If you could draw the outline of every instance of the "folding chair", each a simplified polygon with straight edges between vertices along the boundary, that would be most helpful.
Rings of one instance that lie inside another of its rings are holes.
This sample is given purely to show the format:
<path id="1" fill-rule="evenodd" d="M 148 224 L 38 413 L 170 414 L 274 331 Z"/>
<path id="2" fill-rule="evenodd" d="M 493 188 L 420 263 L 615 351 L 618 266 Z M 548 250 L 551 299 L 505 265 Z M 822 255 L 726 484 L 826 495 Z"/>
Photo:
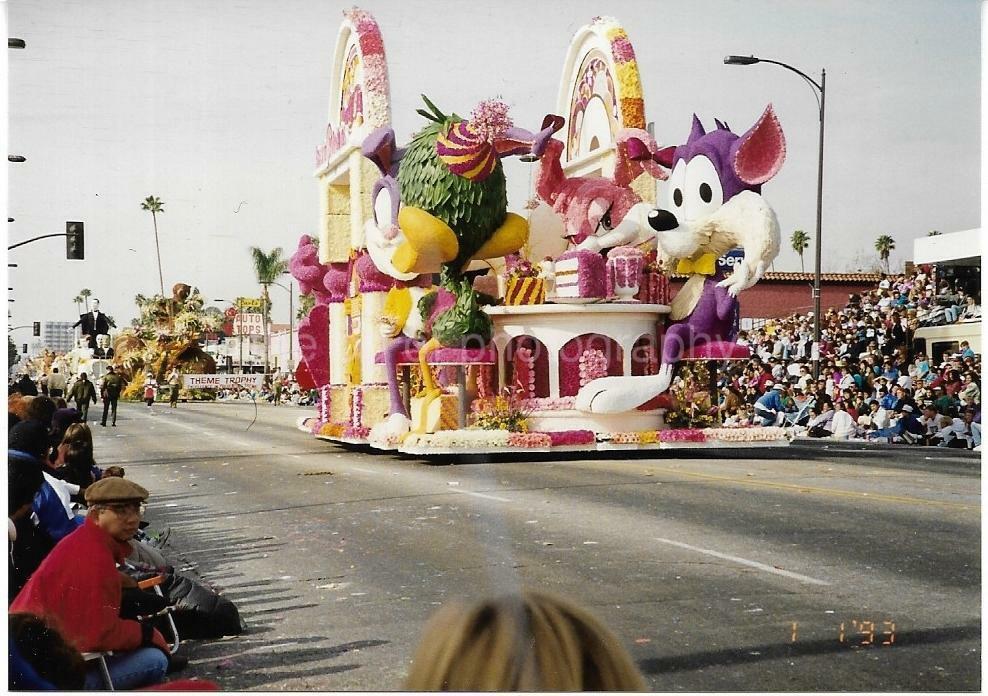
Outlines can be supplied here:
<path id="1" fill-rule="evenodd" d="M 166 617 L 173 639 L 170 649 L 171 654 L 175 654 L 179 647 L 180 643 L 180 637 L 172 613 L 176 607 L 167 605 L 161 612 L 148 617 L 144 617 L 144 620 L 150 620 L 162 615 Z M 160 586 L 165 580 L 165 575 L 157 575 L 157 576 L 141 581 L 137 583 L 139 589 L 145 590 L 151 587 L 160 597 L 165 598 Z"/>
<path id="2" fill-rule="evenodd" d="M 115 690 L 105 657 L 113 655 L 113 651 L 104 651 L 100 652 L 91 652 L 81 653 L 85 662 L 98 661 L 100 670 L 105 684 L 109 691 Z"/>
<path id="3" fill-rule="evenodd" d="M 106 659 L 114 654 L 113 651 L 99 651 L 82 653 L 83 660 L 87 662 L 98 661 L 101 674 L 107 689 L 111 691 L 115 690 Z M 173 640 L 169 648 L 170 654 L 175 654 L 180 644 L 180 639 L 177 627 L 172 616 L 175 606 L 168 606 L 155 614 L 142 617 L 138 620 L 145 621 L 150 621 L 161 616 L 166 617 Z M 160 575 L 138 582 L 138 587 L 143 590 L 151 588 L 160 596 L 165 597 L 160 586 L 164 581 L 165 575 Z"/>

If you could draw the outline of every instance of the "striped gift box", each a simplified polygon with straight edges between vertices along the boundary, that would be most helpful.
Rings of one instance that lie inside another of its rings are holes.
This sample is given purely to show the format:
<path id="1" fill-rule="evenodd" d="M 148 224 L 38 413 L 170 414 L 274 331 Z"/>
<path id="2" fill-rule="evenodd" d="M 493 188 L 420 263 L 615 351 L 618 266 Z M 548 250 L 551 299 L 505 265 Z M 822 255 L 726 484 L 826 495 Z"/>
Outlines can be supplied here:
<path id="1" fill-rule="evenodd" d="M 526 305 L 543 304 L 545 300 L 545 284 L 543 278 L 523 277 L 508 277 L 505 298 L 505 305 Z"/>

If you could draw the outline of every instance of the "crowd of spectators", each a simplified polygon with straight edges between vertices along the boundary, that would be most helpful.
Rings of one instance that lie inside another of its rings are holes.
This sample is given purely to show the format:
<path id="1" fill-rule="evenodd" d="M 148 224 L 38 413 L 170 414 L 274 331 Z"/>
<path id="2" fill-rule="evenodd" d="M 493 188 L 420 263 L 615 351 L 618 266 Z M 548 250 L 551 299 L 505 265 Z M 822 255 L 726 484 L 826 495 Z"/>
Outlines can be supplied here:
<path id="1" fill-rule="evenodd" d="M 9 666 L 12 688 L 35 690 L 102 689 L 107 685 L 96 663 L 83 661 L 83 653 L 113 652 L 105 659 L 116 688 L 130 689 L 163 681 L 165 674 L 183 669 L 188 659 L 175 654 L 152 622 L 138 620 L 145 591 L 138 589 L 136 574 L 170 570 L 163 556 L 153 550 L 153 539 L 141 518 L 148 491 L 126 477 L 121 466 L 99 467 L 96 462 L 92 432 L 79 411 L 66 405 L 64 399 L 13 392 L 8 396 L 8 593 L 10 641 Z"/>
<path id="2" fill-rule="evenodd" d="M 727 425 L 800 425 L 812 437 L 830 437 L 972 449 L 981 445 L 981 356 L 962 340 L 956 350 L 935 361 L 924 350 L 914 350 L 913 333 L 921 327 L 980 320 L 980 297 L 935 279 L 930 269 L 921 267 L 909 274 L 886 276 L 873 291 L 850 295 L 845 307 L 828 309 L 821 318 L 820 375 L 813 379 L 811 355 L 814 315 L 796 314 L 738 334 L 738 342 L 751 348 L 751 360 L 730 365 L 720 376 L 718 413 Z"/>

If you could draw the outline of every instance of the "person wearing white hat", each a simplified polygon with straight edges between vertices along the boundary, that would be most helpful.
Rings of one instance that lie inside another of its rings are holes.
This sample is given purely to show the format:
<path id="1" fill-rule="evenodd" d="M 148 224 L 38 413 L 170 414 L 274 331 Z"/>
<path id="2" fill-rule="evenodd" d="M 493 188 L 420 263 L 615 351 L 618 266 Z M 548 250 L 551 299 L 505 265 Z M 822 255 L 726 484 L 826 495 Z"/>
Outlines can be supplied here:
<path id="1" fill-rule="evenodd" d="M 890 443 L 918 444 L 922 442 L 926 428 L 915 415 L 913 406 L 907 403 L 902 406 L 902 415 L 889 427 L 873 431 L 868 434 L 868 440 L 882 439 Z"/>
<path id="2" fill-rule="evenodd" d="M 782 425 L 785 417 L 786 409 L 782 398 L 786 392 L 786 386 L 781 383 L 772 383 L 769 388 L 769 382 L 765 382 L 766 392 L 758 398 L 754 405 L 756 424 L 766 427 Z"/>

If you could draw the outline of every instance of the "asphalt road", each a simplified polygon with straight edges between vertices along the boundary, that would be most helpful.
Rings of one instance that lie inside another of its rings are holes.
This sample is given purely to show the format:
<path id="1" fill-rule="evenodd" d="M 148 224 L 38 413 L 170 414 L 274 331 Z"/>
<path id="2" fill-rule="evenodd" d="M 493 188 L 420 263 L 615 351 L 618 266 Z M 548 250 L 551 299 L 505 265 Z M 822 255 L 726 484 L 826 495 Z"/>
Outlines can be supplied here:
<path id="1" fill-rule="evenodd" d="M 242 636 L 187 644 L 193 662 L 185 674 L 217 680 L 226 690 L 397 690 L 401 685 L 422 625 L 440 604 L 453 597 L 471 598 L 526 587 L 553 591 L 585 605 L 620 636 L 655 691 L 885 691 L 980 690 L 981 665 L 980 460 L 959 453 L 801 449 L 613 459 L 475 462 L 441 466 L 416 460 L 344 450 L 293 429 L 294 419 L 310 410 L 260 405 L 239 404 L 181 404 L 177 410 L 123 403 L 117 428 L 94 427 L 99 465 L 118 464 L 153 493 L 147 517 L 154 528 L 172 527 L 165 553 L 178 566 L 190 566 L 237 604 L 249 628 Z"/>

